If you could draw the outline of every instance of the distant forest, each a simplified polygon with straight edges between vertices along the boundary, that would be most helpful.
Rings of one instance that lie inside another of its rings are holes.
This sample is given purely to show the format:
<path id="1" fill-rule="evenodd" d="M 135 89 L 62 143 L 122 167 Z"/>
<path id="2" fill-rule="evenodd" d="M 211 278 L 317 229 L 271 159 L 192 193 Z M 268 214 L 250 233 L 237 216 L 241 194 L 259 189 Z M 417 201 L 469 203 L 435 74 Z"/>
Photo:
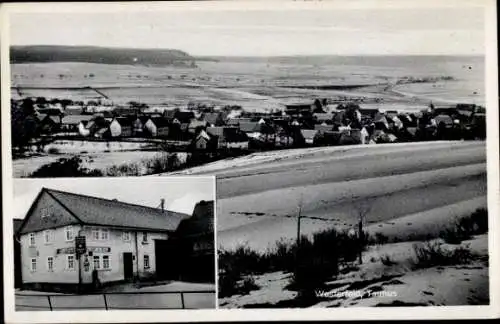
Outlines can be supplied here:
<path id="1" fill-rule="evenodd" d="M 10 51 L 10 63 L 36 63 L 59 62 L 79 62 L 109 64 L 144 65 L 151 65 L 155 66 L 162 65 L 196 66 L 195 58 L 183 51 L 172 49 L 142 49 L 120 48 L 112 48 L 88 46 L 53 46 L 49 45 L 45 46 L 39 45 L 34 46 L 11 46 Z"/>

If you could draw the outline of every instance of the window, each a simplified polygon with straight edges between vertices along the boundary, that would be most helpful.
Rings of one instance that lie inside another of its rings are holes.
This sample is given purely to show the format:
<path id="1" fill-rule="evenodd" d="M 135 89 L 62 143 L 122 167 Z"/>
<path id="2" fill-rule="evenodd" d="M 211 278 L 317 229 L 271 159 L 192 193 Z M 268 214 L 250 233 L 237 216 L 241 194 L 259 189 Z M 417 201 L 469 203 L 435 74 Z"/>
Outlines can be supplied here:
<path id="1" fill-rule="evenodd" d="M 94 240 L 99 240 L 100 236 L 100 232 L 98 228 L 93 228 L 92 231 L 92 236 Z"/>
<path id="2" fill-rule="evenodd" d="M 29 236 L 29 245 L 31 246 L 35 246 L 35 233 L 30 233 Z"/>
<path id="3" fill-rule="evenodd" d="M 84 262 L 84 271 L 87 272 L 90 270 L 90 264 L 87 258 L 86 258 Z"/>
<path id="4" fill-rule="evenodd" d="M 41 209 L 41 217 L 44 218 L 51 216 L 53 213 L 53 206 L 48 206 Z"/>
<path id="5" fill-rule="evenodd" d="M 99 256 L 95 255 L 93 257 L 93 261 L 94 269 L 100 269 L 100 260 Z"/>
<path id="6" fill-rule="evenodd" d="M 101 229 L 101 239 L 104 240 L 108 240 L 109 234 L 109 230 L 107 229 Z"/>
<path id="7" fill-rule="evenodd" d="M 47 267 L 48 271 L 53 271 L 53 257 L 48 257 L 47 260 Z"/>
<path id="8" fill-rule="evenodd" d="M 44 241 L 46 244 L 51 242 L 52 240 L 52 231 L 50 230 L 45 230 L 44 233 Z"/>
<path id="9" fill-rule="evenodd" d="M 127 232 L 123 232 L 122 239 L 125 241 L 130 241 L 130 232 L 126 231 Z"/>
<path id="10" fill-rule="evenodd" d="M 144 255 L 144 269 L 149 269 L 150 265 L 149 262 L 149 255 Z"/>
<path id="11" fill-rule="evenodd" d="M 103 269 L 110 269 L 109 255 L 108 257 L 108 255 L 104 255 L 102 258 Z"/>
<path id="12" fill-rule="evenodd" d="M 75 266 L 75 259 L 74 255 L 67 255 L 67 269 L 70 270 L 74 270 Z"/>
<path id="13" fill-rule="evenodd" d="M 36 258 L 32 258 L 31 261 L 31 271 L 36 271 L 37 266 L 37 262 Z"/>
<path id="14" fill-rule="evenodd" d="M 65 233 L 66 241 L 72 241 L 74 237 L 73 228 L 72 226 L 67 226 L 65 229 Z"/>
<path id="15" fill-rule="evenodd" d="M 148 238 L 147 232 L 143 232 L 143 240 L 141 241 L 146 242 L 147 242 Z"/>

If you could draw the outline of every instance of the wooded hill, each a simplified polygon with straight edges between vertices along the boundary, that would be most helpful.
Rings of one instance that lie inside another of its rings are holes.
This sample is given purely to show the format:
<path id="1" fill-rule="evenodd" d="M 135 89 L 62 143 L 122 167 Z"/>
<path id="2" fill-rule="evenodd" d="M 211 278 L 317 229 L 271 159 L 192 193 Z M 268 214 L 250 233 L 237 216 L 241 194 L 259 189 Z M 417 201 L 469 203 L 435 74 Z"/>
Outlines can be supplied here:
<path id="1" fill-rule="evenodd" d="M 10 49 L 10 63 L 37 63 L 60 62 L 79 62 L 90 63 L 140 65 L 172 65 L 195 66 L 195 58 L 182 51 L 173 49 L 143 49 L 121 48 L 113 48 L 89 46 L 66 46 L 44 45 L 38 45 L 34 46 L 12 46 Z"/>

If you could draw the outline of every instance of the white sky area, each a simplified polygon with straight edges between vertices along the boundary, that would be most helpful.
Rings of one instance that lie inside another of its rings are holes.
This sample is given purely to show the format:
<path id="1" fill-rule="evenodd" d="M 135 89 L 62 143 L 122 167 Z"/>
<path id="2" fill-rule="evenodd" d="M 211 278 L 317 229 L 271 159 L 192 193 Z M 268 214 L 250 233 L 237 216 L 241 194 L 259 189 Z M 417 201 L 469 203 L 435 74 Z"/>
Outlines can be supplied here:
<path id="1" fill-rule="evenodd" d="M 11 29 L 11 45 L 89 45 L 115 47 L 150 48 L 166 48 L 183 50 L 192 55 L 250 56 L 297 55 L 431 55 L 484 55 L 484 7 L 459 7 L 433 8 L 332 9 L 315 9 L 293 10 L 284 9 L 264 10 L 183 10 L 154 12 L 150 11 L 128 11 L 104 13 L 18 13 L 10 15 Z"/>
<path id="2" fill-rule="evenodd" d="M 165 206 L 167 210 L 185 213 L 191 215 L 196 203 L 202 200 L 215 200 L 214 181 L 212 177 L 140 177 L 138 178 L 66 178 L 44 179 L 14 179 L 14 213 L 13 218 L 24 218 L 28 210 L 42 187 L 109 199 L 116 199 L 120 201 L 152 207 L 159 207 L 161 198 L 165 198 Z"/>

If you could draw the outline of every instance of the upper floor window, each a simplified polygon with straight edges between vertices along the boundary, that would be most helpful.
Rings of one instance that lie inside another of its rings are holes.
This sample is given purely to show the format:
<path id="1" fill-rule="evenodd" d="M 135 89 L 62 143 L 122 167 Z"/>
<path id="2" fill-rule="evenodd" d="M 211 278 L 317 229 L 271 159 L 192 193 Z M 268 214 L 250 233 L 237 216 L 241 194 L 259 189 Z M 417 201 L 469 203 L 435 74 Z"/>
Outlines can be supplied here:
<path id="1" fill-rule="evenodd" d="M 131 237 L 130 239 L 131 234 L 130 236 L 131 233 L 127 231 L 125 231 L 124 233 L 123 231 L 122 238 L 125 241 L 130 241 Z"/>
<path id="2" fill-rule="evenodd" d="M 36 258 L 32 258 L 31 261 L 31 271 L 36 271 L 37 266 L 37 262 Z"/>
<path id="3" fill-rule="evenodd" d="M 92 231 L 92 236 L 94 240 L 99 240 L 100 236 L 100 233 L 99 228 L 93 228 Z"/>
<path id="4" fill-rule="evenodd" d="M 45 230 L 44 233 L 44 242 L 46 243 L 50 243 L 52 240 L 52 231 L 50 230 Z"/>
<path id="5" fill-rule="evenodd" d="M 29 246 L 35 246 L 36 243 L 35 238 L 35 233 L 30 233 L 29 236 Z"/>
<path id="6" fill-rule="evenodd" d="M 92 231 L 92 236 L 93 240 L 97 241 L 102 240 L 108 240 L 109 238 L 109 230 L 107 229 L 97 228 L 93 228 Z"/>
<path id="7" fill-rule="evenodd" d="M 108 240 L 109 236 L 109 230 L 107 229 L 101 229 L 101 239 L 104 240 Z"/>
<path id="8" fill-rule="evenodd" d="M 65 235 L 66 241 L 72 241 L 74 239 L 74 235 L 73 228 L 72 226 L 67 226 L 65 229 Z"/>
<path id="9" fill-rule="evenodd" d="M 142 241 L 145 242 L 149 241 L 148 240 L 148 233 L 147 232 L 143 232 L 143 237 Z"/>

